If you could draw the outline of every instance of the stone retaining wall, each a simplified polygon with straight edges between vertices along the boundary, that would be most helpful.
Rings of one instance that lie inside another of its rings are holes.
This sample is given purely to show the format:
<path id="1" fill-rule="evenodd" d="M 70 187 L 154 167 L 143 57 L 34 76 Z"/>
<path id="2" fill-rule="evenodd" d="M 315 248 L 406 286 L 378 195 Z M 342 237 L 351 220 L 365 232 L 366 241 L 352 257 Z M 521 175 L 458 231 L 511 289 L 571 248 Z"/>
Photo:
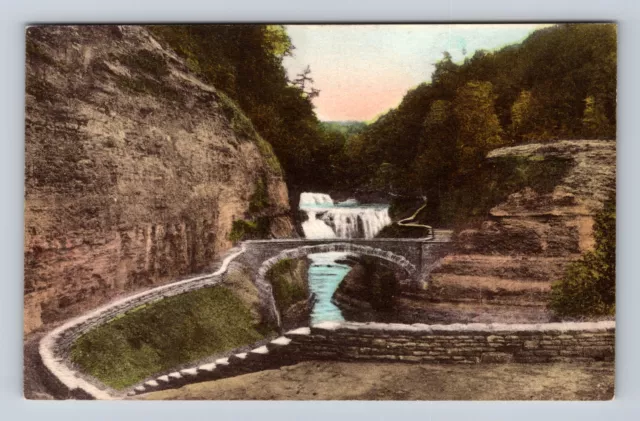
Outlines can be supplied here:
<path id="1" fill-rule="evenodd" d="M 51 379 L 49 383 L 53 385 L 53 392 L 59 397 L 68 397 L 84 399 L 111 399 L 117 393 L 96 381 L 89 381 L 72 367 L 68 360 L 68 356 L 71 346 L 76 339 L 84 333 L 136 308 L 165 298 L 217 284 L 222 280 L 221 276 L 226 270 L 229 263 L 238 256 L 243 253 L 244 249 L 232 249 L 226 255 L 219 269 L 215 273 L 187 279 L 158 287 L 130 296 L 118 300 L 69 321 L 53 330 L 42 339 L 39 346 L 39 353 L 47 377 Z"/>
<path id="2" fill-rule="evenodd" d="M 134 395 L 158 390 L 181 387 L 186 384 L 214 380 L 260 370 L 271 369 L 308 360 L 336 360 L 393 361 L 415 363 L 449 364 L 506 363 L 512 362 L 533 363 L 614 361 L 615 321 L 591 323 L 501 324 L 408 325 L 375 323 L 327 322 L 310 327 L 302 327 L 286 332 L 283 336 L 253 350 L 217 360 L 213 363 L 195 366 L 158 377 L 135 386 L 127 394 Z"/>
<path id="3" fill-rule="evenodd" d="M 519 362 L 524 363 L 614 361 L 615 333 L 615 321 L 591 323 L 557 323 L 520 325 L 498 324 L 407 325 L 371 323 L 323 323 L 306 330 L 290 331 L 286 336 L 292 340 L 287 350 L 301 360 L 312 359 L 392 361 L 466 364 Z"/>

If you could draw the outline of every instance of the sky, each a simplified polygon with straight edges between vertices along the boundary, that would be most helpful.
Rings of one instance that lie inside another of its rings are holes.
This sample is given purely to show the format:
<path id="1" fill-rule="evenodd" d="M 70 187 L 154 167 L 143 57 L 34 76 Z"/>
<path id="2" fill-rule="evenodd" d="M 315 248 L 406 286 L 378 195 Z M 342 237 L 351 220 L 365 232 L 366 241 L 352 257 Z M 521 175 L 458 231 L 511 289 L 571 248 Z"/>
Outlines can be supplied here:
<path id="1" fill-rule="evenodd" d="M 550 25 L 540 24 L 429 24 L 425 25 L 286 25 L 287 31 L 295 47 L 292 57 L 285 57 L 284 64 L 291 80 L 309 64 L 315 88 L 321 91 L 319 96 L 313 100 L 319 120 L 349 120 L 368 121 L 398 105 L 407 90 L 421 83 L 430 81 L 435 63 L 441 59 L 445 50 L 452 54 L 453 62 L 462 62 L 465 56 L 470 57 L 479 49 L 492 50 L 524 40 L 533 30 Z"/>

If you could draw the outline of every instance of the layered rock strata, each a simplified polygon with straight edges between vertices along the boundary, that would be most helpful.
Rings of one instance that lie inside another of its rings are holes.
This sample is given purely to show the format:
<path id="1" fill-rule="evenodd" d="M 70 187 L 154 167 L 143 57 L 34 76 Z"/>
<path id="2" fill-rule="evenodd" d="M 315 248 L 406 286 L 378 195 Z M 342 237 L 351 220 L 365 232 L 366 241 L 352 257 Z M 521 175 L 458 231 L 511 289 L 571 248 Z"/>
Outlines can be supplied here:
<path id="1" fill-rule="evenodd" d="M 191 73 L 182 59 L 170 50 L 161 46 L 143 26 L 51 26 L 27 28 L 26 106 L 25 231 L 25 333 L 84 311 L 129 291 L 142 289 L 209 270 L 217 256 L 232 246 L 228 237 L 234 220 L 247 218 L 251 199 L 259 188 L 265 189 L 269 204 L 258 212 L 271 221 L 271 236 L 284 238 L 292 233 L 286 184 L 269 145 L 260 138 L 251 139 L 235 130 L 232 119 L 246 119 L 228 99 Z"/>

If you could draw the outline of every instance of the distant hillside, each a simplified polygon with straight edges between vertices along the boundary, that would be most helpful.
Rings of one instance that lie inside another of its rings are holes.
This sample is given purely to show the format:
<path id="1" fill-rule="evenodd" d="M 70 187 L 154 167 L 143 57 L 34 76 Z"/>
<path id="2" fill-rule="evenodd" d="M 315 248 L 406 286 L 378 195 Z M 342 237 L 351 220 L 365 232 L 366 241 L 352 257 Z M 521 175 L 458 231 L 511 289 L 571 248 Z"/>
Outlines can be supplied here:
<path id="1" fill-rule="evenodd" d="M 358 133 L 362 131 L 366 128 L 367 124 L 361 121 L 354 121 L 351 120 L 347 121 L 322 121 L 321 126 L 326 130 L 335 131 L 347 136 Z"/>

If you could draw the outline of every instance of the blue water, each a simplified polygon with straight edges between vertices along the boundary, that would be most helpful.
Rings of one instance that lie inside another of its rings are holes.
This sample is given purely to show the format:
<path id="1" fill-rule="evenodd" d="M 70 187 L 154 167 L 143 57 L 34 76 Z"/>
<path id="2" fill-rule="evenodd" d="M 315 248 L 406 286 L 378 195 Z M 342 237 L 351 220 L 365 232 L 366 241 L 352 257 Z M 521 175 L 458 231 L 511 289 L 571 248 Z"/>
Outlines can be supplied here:
<path id="1" fill-rule="evenodd" d="M 338 287 L 340 283 L 351 269 L 348 265 L 337 263 L 334 260 L 346 257 L 345 253 L 331 252 L 329 253 L 322 253 L 312 254 L 308 256 L 312 261 L 308 273 L 308 278 L 310 291 L 315 295 L 315 304 L 312 310 L 311 317 L 311 323 L 314 324 L 327 321 L 343 321 L 344 319 L 339 308 L 331 302 L 331 298 Z"/>

